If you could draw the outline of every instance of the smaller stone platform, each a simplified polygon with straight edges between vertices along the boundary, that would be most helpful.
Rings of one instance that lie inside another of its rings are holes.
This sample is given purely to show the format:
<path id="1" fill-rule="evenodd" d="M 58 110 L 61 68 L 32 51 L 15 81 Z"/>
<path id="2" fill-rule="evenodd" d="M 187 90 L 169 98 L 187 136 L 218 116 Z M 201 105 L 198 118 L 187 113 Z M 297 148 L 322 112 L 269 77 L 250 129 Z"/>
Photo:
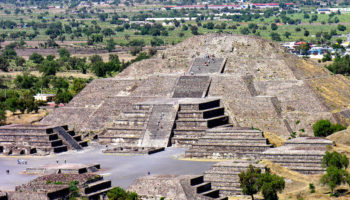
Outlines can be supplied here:
<path id="1" fill-rule="evenodd" d="M 55 164 L 45 165 L 41 167 L 29 168 L 25 168 L 27 169 L 23 172 L 26 174 L 51 174 L 55 173 L 60 174 L 58 173 L 71 174 L 75 174 L 92 173 L 96 172 L 100 170 L 100 164 L 89 164 L 89 165 L 74 163 L 69 163 L 67 164 Z"/>
<path id="2" fill-rule="evenodd" d="M 128 190 L 138 193 L 141 199 L 157 199 L 165 196 L 165 199 L 180 200 L 228 200 L 228 197 L 220 197 L 220 191 L 212 188 L 210 182 L 204 182 L 203 176 L 187 175 L 153 175 L 149 176 L 141 177 L 135 180 L 131 186 L 129 186 Z"/>
<path id="3" fill-rule="evenodd" d="M 319 174 L 325 172 L 325 168 L 322 167 L 322 160 L 325 153 L 328 145 L 333 145 L 332 141 L 320 138 L 310 137 L 299 137 L 286 141 L 284 145 L 280 147 L 274 148 L 269 149 L 261 154 L 261 159 L 267 159 L 272 161 L 292 170 L 305 174 Z"/>
<path id="4" fill-rule="evenodd" d="M 165 148 L 164 147 L 160 148 L 152 147 L 112 147 L 102 151 L 104 152 L 102 153 L 109 153 L 124 154 L 128 154 L 145 155 L 149 155 L 155 153 L 157 153 L 161 151 L 164 151 Z"/>
<path id="5" fill-rule="evenodd" d="M 73 130 L 69 130 L 67 126 L 36 125 L 29 125 L 11 124 L 13 125 L 0 126 L 0 153 L 7 155 L 25 155 L 29 154 L 38 155 L 46 155 L 52 153 L 58 153 L 66 151 L 69 149 L 81 150 L 84 147 L 88 145 L 86 141 L 83 140 L 82 135 L 76 134 Z"/>
<path id="6" fill-rule="evenodd" d="M 214 165 L 211 169 L 207 170 L 204 174 L 204 181 L 211 183 L 213 189 L 217 189 L 220 190 L 220 194 L 225 196 L 242 195 L 242 191 L 240 187 L 239 178 L 238 174 L 243 171 L 246 171 L 251 164 L 255 167 L 260 168 L 264 173 L 265 169 L 265 165 L 256 164 L 256 160 L 242 159 L 238 159 L 236 160 L 232 160 L 228 161 L 220 162 Z"/>
<path id="7" fill-rule="evenodd" d="M 92 173 L 85 173 L 81 174 L 53 174 L 41 176 L 29 182 L 29 183 L 18 186 L 17 185 L 14 192 L 8 192 L 8 200 L 16 200 L 33 199 L 38 200 L 61 199 L 65 199 L 69 197 L 70 192 L 69 188 L 72 183 L 75 183 L 79 190 L 81 197 L 85 197 L 87 199 L 101 199 L 112 188 L 110 180 L 104 180 L 102 176 Z"/>

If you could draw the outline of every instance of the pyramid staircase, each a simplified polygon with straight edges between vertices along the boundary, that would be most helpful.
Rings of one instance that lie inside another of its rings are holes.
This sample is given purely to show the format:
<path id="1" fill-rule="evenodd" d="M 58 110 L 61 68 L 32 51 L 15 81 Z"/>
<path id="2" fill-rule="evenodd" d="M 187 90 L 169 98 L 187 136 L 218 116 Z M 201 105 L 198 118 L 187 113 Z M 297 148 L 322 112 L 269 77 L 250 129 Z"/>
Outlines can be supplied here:
<path id="1" fill-rule="evenodd" d="M 172 139 L 172 144 L 177 147 L 190 147 L 197 142 L 200 137 L 204 135 L 206 130 L 212 128 L 222 126 L 230 126 L 229 122 L 229 118 L 224 112 L 224 107 L 221 106 L 220 99 L 193 99 L 187 103 L 182 102 L 179 106 L 178 115 L 175 124 L 174 135 Z"/>
<path id="2" fill-rule="evenodd" d="M 134 104 L 126 111 L 121 114 L 121 118 L 113 122 L 111 126 L 104 131 L 99 137 L 99 142 L 103 144 L 112 144 L 118 146 L 138 146 L 142 140 L 143 135 L 146 128 L 151 111 L 152 107 L 151 105 Z"/>
<path id="3" fill-rule="evenodd" d="M 87 141 L 83 141 L 82 139 L 82 135 L 76 135 L 74 131 L 73 130 L 69 131 L 67 126 L 62 126 L 64 127 L 57 127 L 53 128 L 53 132 L 56 133 L 57 133 L 58 137 L 62 138 L 62 141 L 64 141 L 64 144 L 70 148 L 70 149 L 81 150 L 85 147 L 88 146 Z"/>
<path id="4" fill-rule="evenodd" d="M 197 177 L 190 179 L 190 183 L 191 187 L 195 189 L 195 192 L 199 195 L 203 197 L 203 198 L 200 199 L 208 200 L 212 199 L 223 200 L 228 200 L 228 197 L 221 197 L 220 191 L 216 189 L 212 189 L 211 184 L 210 182 L 204 182 L 204 177 L 202 176 L 198 176 L 200 177 Z"/>

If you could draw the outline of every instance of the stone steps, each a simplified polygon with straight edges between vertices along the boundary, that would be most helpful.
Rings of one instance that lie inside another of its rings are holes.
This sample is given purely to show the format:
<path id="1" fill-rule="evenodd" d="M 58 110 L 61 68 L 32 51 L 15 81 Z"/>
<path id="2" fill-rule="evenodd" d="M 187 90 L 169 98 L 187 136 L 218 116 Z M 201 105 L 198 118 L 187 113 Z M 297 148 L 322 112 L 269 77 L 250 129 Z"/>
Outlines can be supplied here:
<path id="1" fill-rule="evenodd" d="M 181 102 L 179 106 L 178 117 L 175 123 L 174 135 L 171 141 L 175 146 L 180 147 L 190 147 L 197 143 L 198 139 L 204 135 L 206 130 L 215 127 L 221 127 L 230 125 L 229 121 L 229 117 L 225 115 L 224 108 L 221 106 L 220 99 L 204 99 L 191 102 L 182 103 Z"/>
<path id="2" fill-rule="evenodd" d="M 272 147 L 270 144 L 267 144 L 267 139 L 263 137 L 263 133 L 261 131 L 245 129 L 239 129 L 232 127 L 226 128 L 216 128 L 207 130 L 205 134 L 187 151 L 186 150 L 185 156 L 191 158 L 191 157 L 202 158 L 236 158 L 247 157 L 254 158 L 259 157 L 260 153 Z"/>
<path id="3" fill-rule="evenodd" d="M 258 138 L 239 137 L 231 138 L 214 138 L 206 136 L 204 136 L 200 138 L 201 145 L 202 144 L 222 144 L 224 143 L 229 145 L 233 144 L 250 145 L 259 145 L 266 144 L 266 139 Z"/>
<path id="4" fill-rule="evenodd" d="M 214 107 L 216 108 L 212 108 L 204 110 L 197 111 L 189 110 L 183 110 L 178 112 L 178 117 L 181 118 L 199 119 L 205 119 L 210 118 L 213 116 L 224 115 L 224 107 Z"/>
<path id="5" fill-rule="evenodd" d="M 195 191 L 198 195 L 203 197 L 203 199 L 209 199 L 228 200 L 228 197 L 223 197 L 220 195 L 220 191 L 216 189 L 212 189 L 211 183 L 206 181 L 204 181 L 204 177 L 202 176 L 198 176 L 200 177 L 195 177 L 190 179 L 189 182 L 190 185 Z"/>
<path id="6" fill-rule="evenodd" d="M 207 91 L 210 84 L 211 78 L 208 76 L 181 76 L 178 80 L 173 93 L 172 97 L 175 98 L 203 98 L 205 95 Z"/>
<path id="7" fill-rule="evenodd" d="M 228 116 L 224 115 L 225 116 L 218 116 L 206 119 L 192 119 L 182 118 L 177 120 L 176 123 L 176 127 L 181 128 L 196 127 L 211 128 L 213 127 L 222 125 L 227 124 L 229 123 L 229 119 Z"/>
<path id="8" fill-rule="evenodd" d="M 211 152 L 205 151 L 195 151 L 189 150 L 185 152 L 185 157 L 188 158 L 199 158 L 218 159 L 232 159 L 247 158 L 251 158 L 255 159 L 260 157 L 260 152 L 237 152 L 219 151 L 215 151 Z"/>
<path id="9" fill-rule="evenodd" d="M 240 195 L 242 194 L 239 181 L 239 173 L 248 169 L 250 164 L 263 170 L 261 171 L 264 172 L 264 166 L 256 164 L 251 160 L 245 159 L 240 159 L 236 160 L 221 162 L 214 164 L 209 170 L 205 171 L 204 176 L 204 181 L 211 182 L 213 188 L 219 190 L 222 195 L 232 196 L 233 195 Z"/>

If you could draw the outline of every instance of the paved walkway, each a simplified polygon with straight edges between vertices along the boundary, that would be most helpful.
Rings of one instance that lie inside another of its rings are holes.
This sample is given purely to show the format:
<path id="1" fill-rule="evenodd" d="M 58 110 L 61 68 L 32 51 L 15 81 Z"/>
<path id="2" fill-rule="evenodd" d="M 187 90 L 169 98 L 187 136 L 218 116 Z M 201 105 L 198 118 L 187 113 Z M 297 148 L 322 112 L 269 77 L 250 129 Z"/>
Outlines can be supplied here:
<path id="1" fill-rule="evenodd" d="M 85 150 L 80 152 L 67 152 L 55 155 L 39 157 L 34 157 L 30 156 L 26 157 L 0 157 L 0 190 L 13 190 L 16 185 L 26 183 L 38 176 L 20 174 L 28 167 L 37 167 L 49 164 L 55 164 L 57 159 L 61 165 L 65 160 L 69 163 L 80 163 L 85 164 L 100 163 L 103 170 L 99 173 L 105 176 L 105 179 L 111 179 L 114 186 L 119 186 L 126 188 L 138 177 L 147 175 L 148 171 L 152 174 L 179 174 L 183 175 L 196 174 L 201 174 L 212 166 L 216 162 L 208 162 L 186 161 L 176 159 L 177 156 L 184 154 L 185 149 L 177 148 L 167 148 L 165 151 L 151 155 L 106 155 L 101 152 L 103 146 L 92 145 Z M 21 159 L 29 161 L 27 165 L 17 165 L 17 159 Z M 10 169 L 10 175 L 6 175 L 6 170 Z"/>

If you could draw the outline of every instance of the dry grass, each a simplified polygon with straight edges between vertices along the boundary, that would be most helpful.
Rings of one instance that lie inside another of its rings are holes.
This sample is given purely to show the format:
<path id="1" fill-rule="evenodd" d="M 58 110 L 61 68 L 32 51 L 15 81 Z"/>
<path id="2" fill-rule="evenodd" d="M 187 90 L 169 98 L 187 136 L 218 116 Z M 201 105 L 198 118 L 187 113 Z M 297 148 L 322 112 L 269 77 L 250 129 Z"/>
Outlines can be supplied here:
<path id="1" fill-rule="evenodd" d="M 7 124 L 32 124 L 40 120 L 47 115 L 48 112 L 49 111 L 40 109 L 38 112 L 39 113 L 32 113 L 26 114 L 28 113 L 22 114 L 19 112 L 14 113 L 7 111 L 6 116 L 7 116 L 6 123 Z"/>
<path id="2" fill-rule="evenodd" d="M 95 78 L 97 77 L 93 74 L 89 73 L 85 74 L 77 72 L 58 72 L 57 71 L 56 76 L 61 77 L 69 77 L 71 76 L 77 78 L 82 78 L 89 79 L 91 77 Z M 18 72 L 1 72 L 0 70 L 0 76 L 10 76 L 14 78 L 15 77 L 18 75 L 22 75 L 22 72 L 16 71 Z M 39 71 L 33 71 L 29 73 L 31 74 L 38 77 L 42 75 L 41 74 Z"/>
<path id="3" fill-rule="evenodd" d="M 290 170 L 272 162 L 268 160 L 264 160 L 260 163 L 265 165 L 270 169 L 272 173 L 276 174 L 285 178 L 286 184 L 285 188 L 281 194 L 279 194 L 280 199 L 295 200 L 301 199 L 308 200 L 323 200 L 334 199 L 341 200 L 350 199 L 350 194 L 345 194 L 347 195 L 337 198 L 329 196 L 330 191 L 327 187 L 320 184 L 319 181 L 322 175 L 306 175 Z M 314 184 L 316 189 L 315 193 L 310 193 L 309 188 L 310 183 Z M 347 189 L 350 187 L 341 186 L 336 189 Z"/>
<path id="4" fill-rule="evenodd" d="M 282 146 L 286 140 L 286 139 L 283 138 L 278 135 L 278 134 L 270 132 L 264 132 L 264 137 L 268 139 L 268 141 L 276 147 Z"/>

